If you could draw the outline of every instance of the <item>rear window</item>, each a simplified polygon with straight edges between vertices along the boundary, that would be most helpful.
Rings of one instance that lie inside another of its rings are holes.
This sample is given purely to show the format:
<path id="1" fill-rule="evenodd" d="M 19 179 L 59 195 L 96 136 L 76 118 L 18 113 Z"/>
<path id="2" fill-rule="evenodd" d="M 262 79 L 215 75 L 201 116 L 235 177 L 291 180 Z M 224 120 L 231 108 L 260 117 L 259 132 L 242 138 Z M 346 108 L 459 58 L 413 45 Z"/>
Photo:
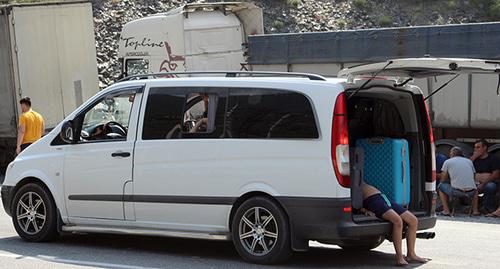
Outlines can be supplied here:
<path id="1" fill-rule="evenodd" d="M 229 94 L 228 107 L 226 113 L 226 136 L 232 138 L 318 138 L 319 136 L 313 111 L 309 100 L 303 94 L 288 91 L 272 89 L 255 89 L 243 88 L 241 89 L 230 89 Z"/>

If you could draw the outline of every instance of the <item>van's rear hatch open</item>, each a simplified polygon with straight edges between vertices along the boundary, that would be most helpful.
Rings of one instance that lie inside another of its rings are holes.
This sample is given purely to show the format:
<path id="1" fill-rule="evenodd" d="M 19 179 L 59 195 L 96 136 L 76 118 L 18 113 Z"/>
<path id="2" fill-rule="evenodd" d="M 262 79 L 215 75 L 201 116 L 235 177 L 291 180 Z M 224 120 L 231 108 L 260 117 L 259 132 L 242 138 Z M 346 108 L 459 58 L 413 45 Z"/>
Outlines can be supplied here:
<path id="1" fill-rule="evenodd" d="M 403 59 L 395 59 L 384 62 L 355 66 L 344 69 L 338 72 L 338 77 L 361 76 L 371 76 L 375 74 L 379 76 L 401 77 L 412 78 L 421 78 L 438 76 L 442 75 L 465 74 L 500 74 L 500 61 L 495 61 L 479 59 L 449 58 L 407 58 Z"/>

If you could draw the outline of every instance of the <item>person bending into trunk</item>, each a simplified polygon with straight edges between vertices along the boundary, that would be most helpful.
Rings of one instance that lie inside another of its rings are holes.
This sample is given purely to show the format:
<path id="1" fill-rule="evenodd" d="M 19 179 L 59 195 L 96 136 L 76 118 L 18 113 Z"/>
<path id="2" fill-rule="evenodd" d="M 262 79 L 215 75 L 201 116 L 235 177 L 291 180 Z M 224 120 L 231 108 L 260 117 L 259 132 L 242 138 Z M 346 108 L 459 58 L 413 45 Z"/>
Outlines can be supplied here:
<path id="1" fill-rule="evenodd" d="M 416 234 L 418 225 L 418 219 L 411 212 L 404 208 L 402 206 L 391 201 L 376 188 L 364 182 L 362 183 L 363 199 L 364 199 L 362 212 L 372 216 L 389 221 L 393 224 L 392 235 L 392 239 L 396 254 L 396 261 L 397 265 L 406 265 L 410 262 L 421 263 L 425 263 L 430 260 L 418 256 L 415 251 Z M 408 225 L 407 236 L 407 254 L 406 259 L 402 253 L 402 244 L 403 222 Z"/>

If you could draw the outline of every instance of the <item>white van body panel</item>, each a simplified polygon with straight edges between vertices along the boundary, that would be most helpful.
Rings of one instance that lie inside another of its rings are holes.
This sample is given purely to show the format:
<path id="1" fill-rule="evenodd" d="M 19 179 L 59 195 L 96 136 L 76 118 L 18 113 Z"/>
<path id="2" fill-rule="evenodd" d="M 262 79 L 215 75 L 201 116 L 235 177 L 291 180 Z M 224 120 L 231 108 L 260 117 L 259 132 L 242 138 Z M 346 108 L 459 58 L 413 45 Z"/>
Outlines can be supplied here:
<path id="1" fill-rule="evenodd" d="M 45 136 L 27 148 L 7 167 L 5 179 L 2 185 L 8 185 L 15 186 L 22 180 L 31 178 L 40 180 L 45 184 L 50 191 L 59 210 L 62 217 L 66 217 L 66 211 L 63 168 L 64 164 L 64 152 L 59 148 L 50 147 L 49 145 L 55 134 L 51 134 Z"/>
<path id="2" fill-rule="evenodd" d="M 249 192 L 259 191 L 277 196 L 330 197 L 349 197 L 351 191 L 340 186 L 334 176 L 331 158 L 331 122 L 335 98 L 344 88 L 339 84 L 333 84 L 329 87 L 303 79 L 290 79 L 286 82 L 255 78 L 230 81 L 224 79 L 190 78 L 184 79 L 148 81 L 148 88 L 157 87 L 181 87 L 185 86 L 196 87 L 229 87 L 237 85 L 253 88 L 285 89 L 304 93 L 311 100 L 317 116 L 318 126 L 322 126 L 319 139 L 314 140 L 276 139 L 272 140 L 238 139 L 223 139 L 216 142 L 210 139 L 162 140 L 142 140 L 142 120 L 140 121 L 134 159 L 134 195 L 196 196 L 219 197 L 238 197 Z M 224 205 L 190 205 L 189 208 L 194 212 L 206 212 L 207 207 L 211 207 L 212 215 L 201 218 L 190 218 L 191 214 L 186 214 L 186 206 L 177 204 L 147 203 L 135 203 L 137 222 L 149 220 L 160 223 L 166 223 L 168 229 L 186 229 L 199 231 L 212 228 L 228 230 L 228 221 L 231 207 Z M 207 179 L 217 179 L 217 184 L 205 183 Z M 141 115 L 145 114 L 146 102 L 142 109 Z M 289 171 L 290 167 L 295 167 L 296 171 Z M 168 179 L 163 172 L 168 170 Z M 169 214 L 160 214 L 160 212 L 169 212 Z"/>

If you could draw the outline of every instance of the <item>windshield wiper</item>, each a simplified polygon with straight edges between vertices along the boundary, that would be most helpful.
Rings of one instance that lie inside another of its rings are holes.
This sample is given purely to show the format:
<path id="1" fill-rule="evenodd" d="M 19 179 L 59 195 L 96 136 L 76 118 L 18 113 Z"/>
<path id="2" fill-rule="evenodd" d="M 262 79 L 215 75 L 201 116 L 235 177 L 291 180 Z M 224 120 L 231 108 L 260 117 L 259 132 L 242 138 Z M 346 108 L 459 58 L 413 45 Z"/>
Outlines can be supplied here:
<path id="1" fill-rule="evenodd" d="M 347 98 L 348 100 L 358 93 L 361 90 L 370 82 L 376 77 L 377 77 L 380 72 L 384 71 L 387 67 L 393 63 L 392 59 L 391 61 L 388 62 L 383 68 L 378 71 L 371 77 L 366 81 L 356 90 Z"/>

